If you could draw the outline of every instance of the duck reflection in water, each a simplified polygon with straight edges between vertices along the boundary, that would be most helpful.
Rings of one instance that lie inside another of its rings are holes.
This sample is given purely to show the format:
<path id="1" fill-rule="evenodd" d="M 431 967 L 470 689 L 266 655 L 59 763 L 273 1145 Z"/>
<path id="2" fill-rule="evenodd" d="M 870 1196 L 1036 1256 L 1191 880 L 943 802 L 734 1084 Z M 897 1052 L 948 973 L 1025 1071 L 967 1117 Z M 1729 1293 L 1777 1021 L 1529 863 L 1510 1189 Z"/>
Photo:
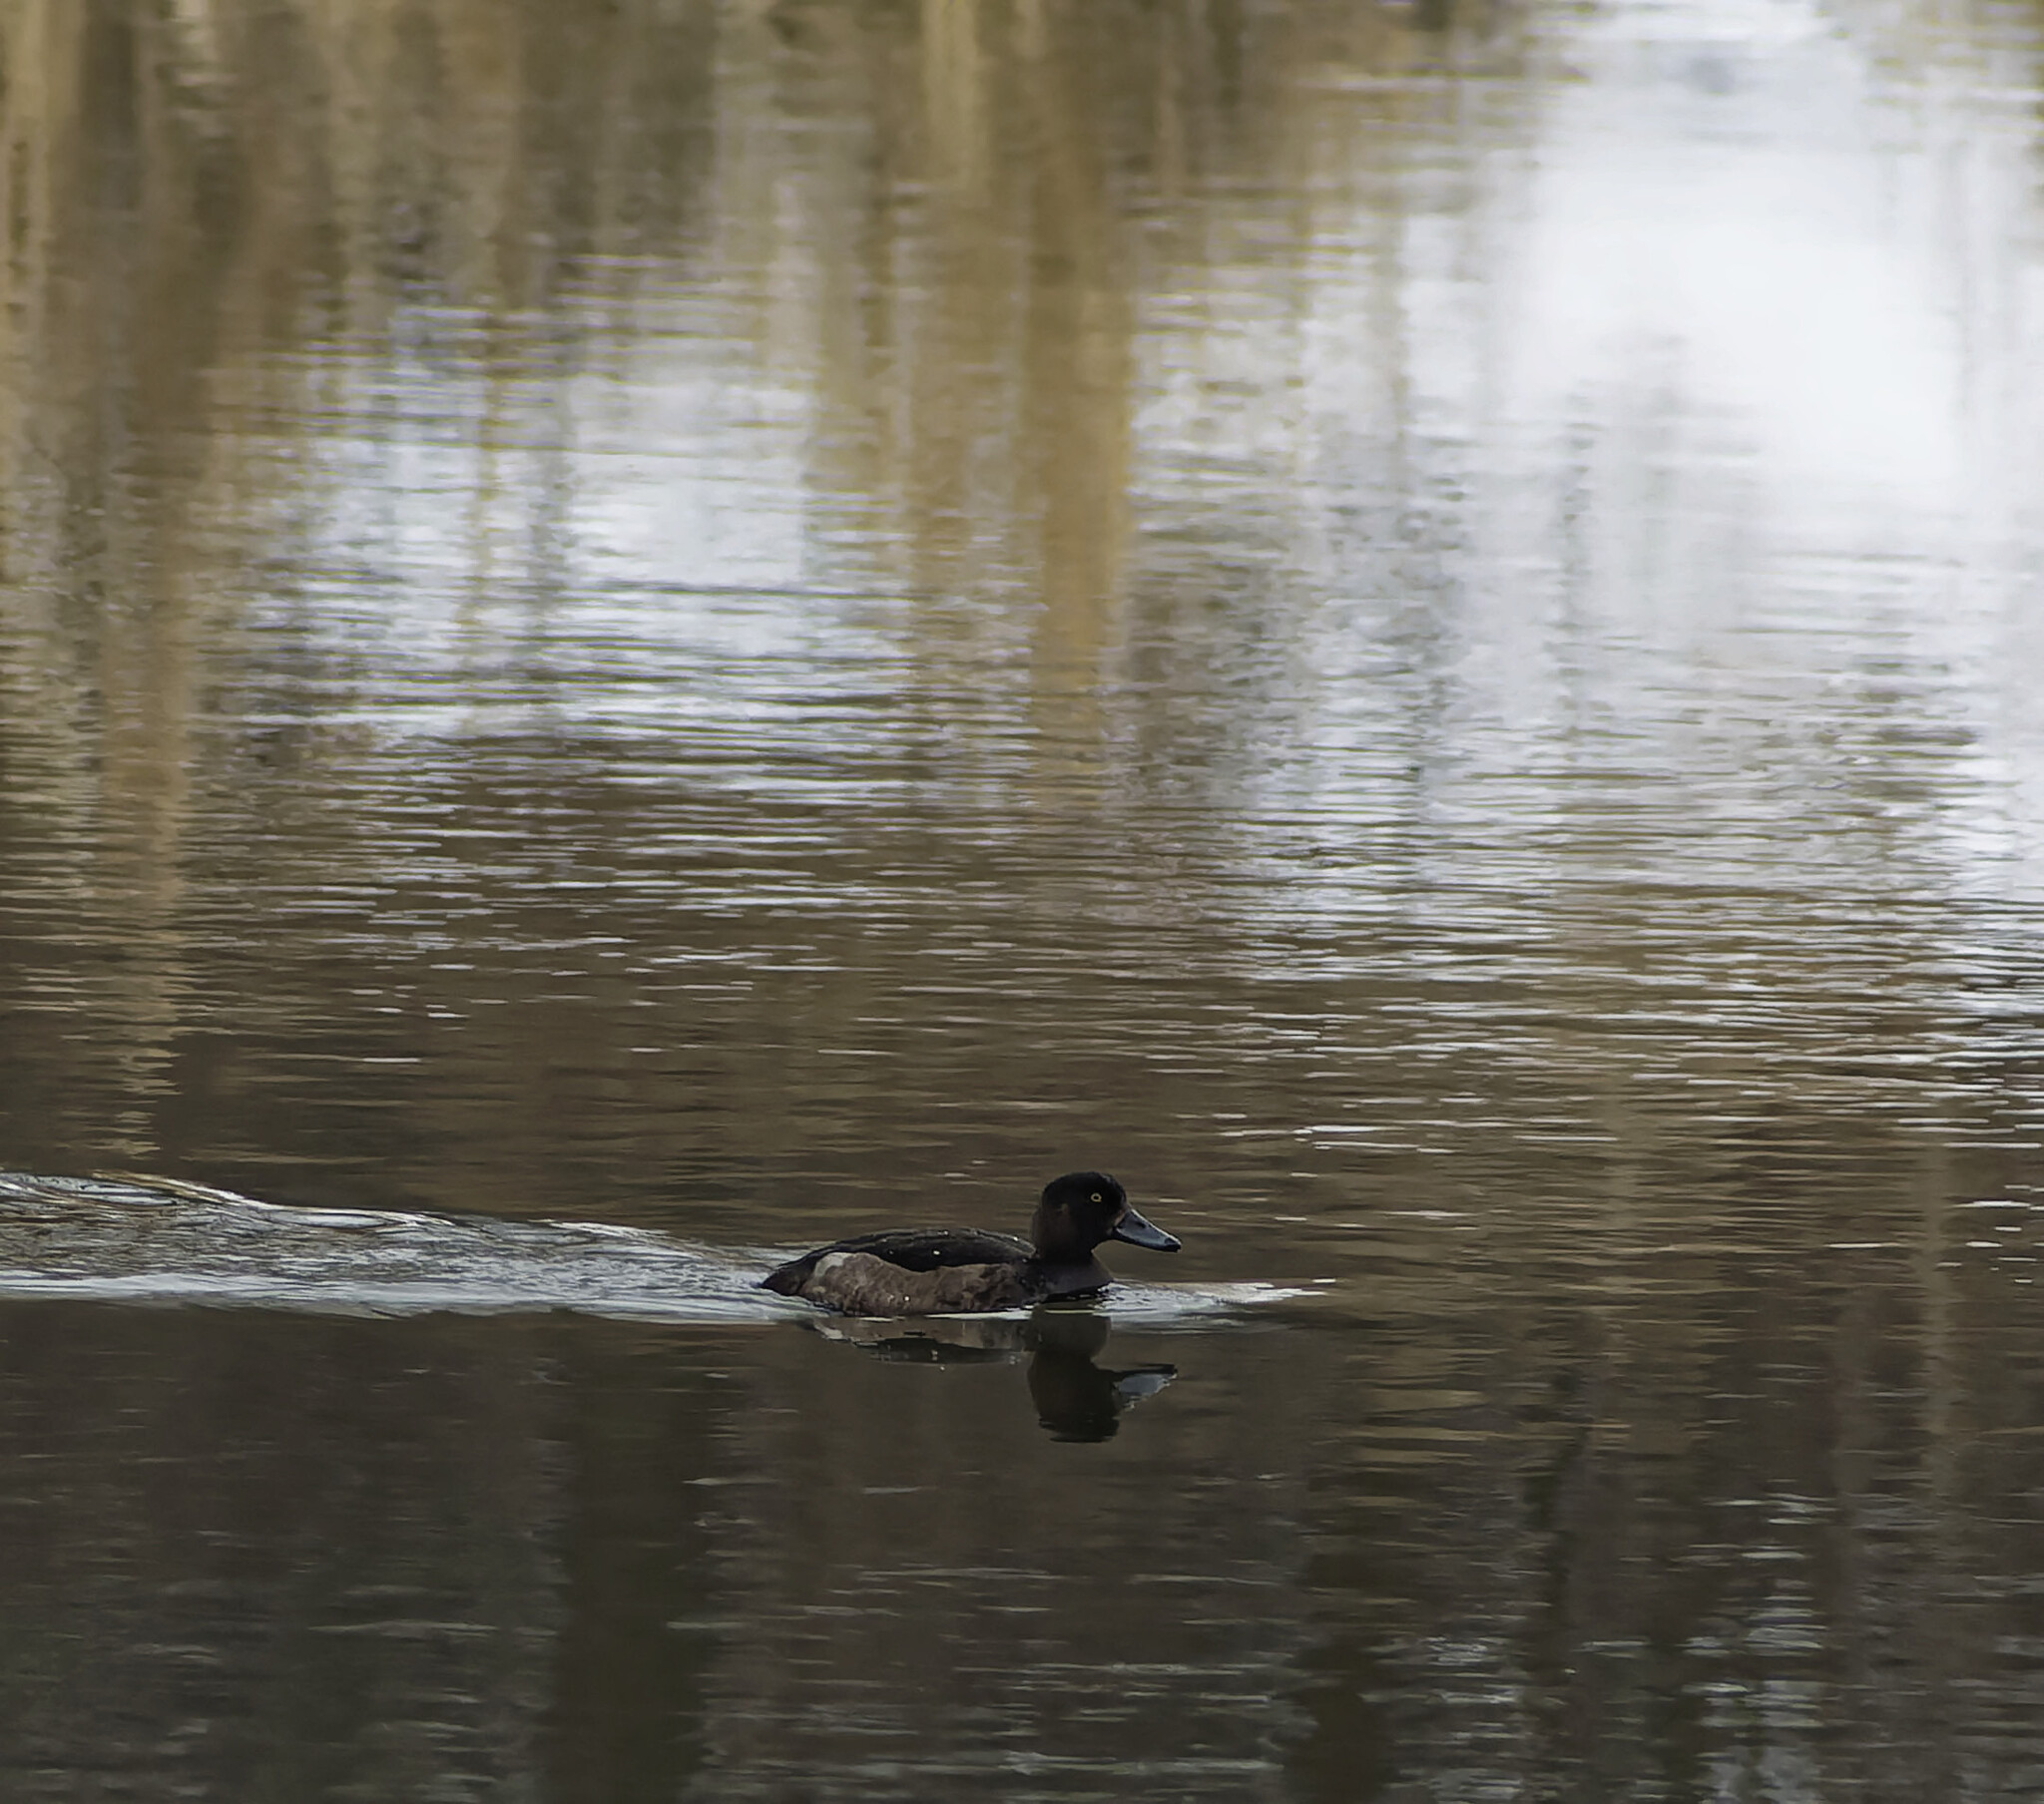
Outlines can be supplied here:
<path id="1" fill-rule="evenodd" d="M 882 1358 L 923 1363 L 1005 1362 L 1029 1354 L 1028 1386 L 1041 1426 L 1060 1442 L 1101 1442 L 1117 1434 L 1123 1413 L 1169 1385 L 1178 1374 L 1173 1364 L 1147 1364 L 1118 1370 L 1095 1362 L 1110 1336 L 1110 1318 L 1093 1309 L 1049 1306 L 1025 1320 L 959 1317 L 907 1319 L 856 1318 L 817 1324 L 827 1337 L 849 1341 Z"/>

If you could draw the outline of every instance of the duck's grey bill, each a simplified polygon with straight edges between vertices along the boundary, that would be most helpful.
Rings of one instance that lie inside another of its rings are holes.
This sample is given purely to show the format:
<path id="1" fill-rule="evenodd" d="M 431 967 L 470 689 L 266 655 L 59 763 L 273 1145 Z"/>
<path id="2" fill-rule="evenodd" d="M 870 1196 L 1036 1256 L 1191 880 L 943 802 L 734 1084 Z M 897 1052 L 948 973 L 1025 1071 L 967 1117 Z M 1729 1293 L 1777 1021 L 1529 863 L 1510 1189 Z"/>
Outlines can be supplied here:
<path id="1" fill-rule="evenodd" d="M 1180 1249 L 1181 1243 L 1176 1237 L 1156 1227 L 1131 1207 L 1125 1211 L 1113 1230 L 1113 1237 L 1144 1248 L 1161 1251 L 1175 1251 Z"/>

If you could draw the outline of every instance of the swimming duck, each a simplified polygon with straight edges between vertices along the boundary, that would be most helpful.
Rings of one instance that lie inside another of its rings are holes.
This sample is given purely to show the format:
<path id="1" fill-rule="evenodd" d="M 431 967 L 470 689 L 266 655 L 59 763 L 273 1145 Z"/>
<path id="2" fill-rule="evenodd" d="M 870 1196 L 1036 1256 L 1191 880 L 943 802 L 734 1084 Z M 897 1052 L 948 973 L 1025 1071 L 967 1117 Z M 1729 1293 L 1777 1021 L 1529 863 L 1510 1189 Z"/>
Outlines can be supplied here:
<path id="1" fill-rule="evenodd" d="M 1178 1251 L 1181 1241 L 1150 1223 L 1129 1204 L 1123 1185 L 1105 1172 L 1081 1171 L 1060 1176 L 1045 1186 L 1032 1219 L 1030 1239 L 966 1228 L 918 1228 L 890 1230 L 848 1238 L 813 1250 L 772 1270 L 763 1281 L 766 1288 L 857 1316 L 894 1316 L 1011 1309 L 1101 1291 L 1113 1279 L 1093 1250 L 1109 1237 L 1157 1251 Z"/>

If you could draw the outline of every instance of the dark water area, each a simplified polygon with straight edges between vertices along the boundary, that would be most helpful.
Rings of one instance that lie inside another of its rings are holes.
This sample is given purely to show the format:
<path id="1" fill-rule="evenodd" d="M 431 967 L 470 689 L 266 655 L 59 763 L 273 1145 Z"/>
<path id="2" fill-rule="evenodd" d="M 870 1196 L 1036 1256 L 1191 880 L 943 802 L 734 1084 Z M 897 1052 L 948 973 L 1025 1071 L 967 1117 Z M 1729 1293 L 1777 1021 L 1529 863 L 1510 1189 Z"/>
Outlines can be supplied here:
<path id="1" fill-rule="evenodd" d="M 1788 0 L 1562 6 L 648 0 L 31 0 L 0 13 L 0 1782 L 7 1798 L 1037 1799 L 1973 1801 L 2044 1796 L 2044 411 L 2035 9 L 1807 7 Z M 872 1226 L 946 1219 L 1015 1231 L 1049 1176 L 1108 1167 L 1183 1252 L 1110 1251 L 1121 1285 L 1098 1308 L 902 1333 L 822 1318 L 754 1288 L 773 1255 Z"/>

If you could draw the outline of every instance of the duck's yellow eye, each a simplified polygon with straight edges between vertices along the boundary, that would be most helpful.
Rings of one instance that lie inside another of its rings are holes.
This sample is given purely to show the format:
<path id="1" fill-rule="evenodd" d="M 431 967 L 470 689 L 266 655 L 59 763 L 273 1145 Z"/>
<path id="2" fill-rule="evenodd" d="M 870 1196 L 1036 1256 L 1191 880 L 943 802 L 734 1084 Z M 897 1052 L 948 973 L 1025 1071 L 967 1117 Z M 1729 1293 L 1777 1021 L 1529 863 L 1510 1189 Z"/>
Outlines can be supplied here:
<path id="1" fill-rule="evenodd" d="M 1094 1203 L 1099 1203 L 1103 1201 L 1103 1195 L 1099 1192 L 1093 1192 L 1091 1198 Z"/>

